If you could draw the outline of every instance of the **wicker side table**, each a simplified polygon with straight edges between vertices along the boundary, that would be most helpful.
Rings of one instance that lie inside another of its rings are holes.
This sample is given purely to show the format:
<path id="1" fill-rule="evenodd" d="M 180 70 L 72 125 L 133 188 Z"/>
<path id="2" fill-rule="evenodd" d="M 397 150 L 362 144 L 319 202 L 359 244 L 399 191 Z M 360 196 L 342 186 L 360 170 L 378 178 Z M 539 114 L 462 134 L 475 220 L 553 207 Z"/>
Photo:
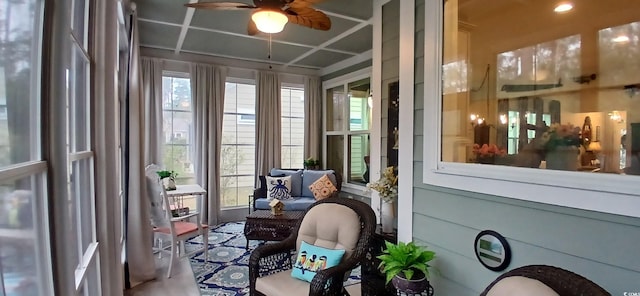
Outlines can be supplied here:
<path id="1" fill-rule="evenodd" d="M 276 216 L 267 210 L 256 210 L 247 216 L 244 229 L 244 234 L 246 238 L 247 242 L 246 248 L 248 249 L 249 240 L 254 240 L 277 241 L 283 240 L 289 236 L 297 221 L 303 217 L 304 211 L 286 211 L 281 215 Z"/>

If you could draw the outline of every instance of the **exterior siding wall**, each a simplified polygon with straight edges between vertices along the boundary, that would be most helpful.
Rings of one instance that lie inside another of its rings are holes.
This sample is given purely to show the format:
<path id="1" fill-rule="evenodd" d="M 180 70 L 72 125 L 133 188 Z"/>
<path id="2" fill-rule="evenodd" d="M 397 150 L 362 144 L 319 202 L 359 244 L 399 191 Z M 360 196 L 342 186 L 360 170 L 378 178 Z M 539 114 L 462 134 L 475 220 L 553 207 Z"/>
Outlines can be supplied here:
<path id="1" fill-rule="evenodd" d="M 597 283 L 614 295 L 621 295 L 625 292 L 640 292 L 640 264 L 640 219 L 586 211 L 517 200 L 425 185 L 422 182 L 423 104 L 424 34 L 424 0 L 418 0 L 416 10 L 416 63 L 414 135 L 414 154 L 413 239 L 420 244 L 426 245 L 436 252 L 437 258 L 434 262 L 435 272 L 430 276 L 437 295 L 454 295 L 458 296 L 477 295 L 500 274 L 484 268 L 475 257 L 473 243 L 478 232 L 487 229 L 495 230 L 506 237 L 512 249 L 512 261 L 507 270 L 530 264 L 544 264 L 556 266 L 573 271 Z"/>

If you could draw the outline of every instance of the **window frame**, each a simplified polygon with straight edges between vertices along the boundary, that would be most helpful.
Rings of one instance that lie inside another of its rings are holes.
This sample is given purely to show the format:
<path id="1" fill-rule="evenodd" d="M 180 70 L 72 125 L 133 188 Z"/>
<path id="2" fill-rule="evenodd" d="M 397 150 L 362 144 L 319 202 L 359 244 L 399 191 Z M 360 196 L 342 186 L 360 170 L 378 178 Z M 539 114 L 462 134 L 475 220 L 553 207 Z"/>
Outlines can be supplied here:
<path id="1" fill-rule="evenodd" d="M 161 145 L 169 145 L 173 147 L 187 147 L 187 152 L 188 160 L 193 161 L 193 157 L 192 153 L 194 148 L 193 137 L 190 137 L 190 142 L 185 144 L 179 143 L 167 143 L 165 142 Z M 191 80 L 190 73 L 184 72 L 164 70 L 162 72 L 162 78 L 168 77 L 169 78 L 186 79 Z M 170 109 L 166 109 L 163 104 L 162 108 L 163 116 L 165 112 L 169 112 L 175 115 L 177 113 L 188 114 L 193 118 L 193 111 L 192 109 L 193 103 L 191 103 L 191 110 Z M 184 175 L 179 175 L 176 178 L 179 184 L 182 184 L 184 180 L 195 180 L 195 173 L 186 176 Z M 184 131 L 180 131 L 176 132 L 173 125 L 173 120 L 171 124 L 172 128 L 172 138 L 175 137 L 176 133 L 180 133 L 184 134 Z M 190 130 L 186 131 L 186 135 L 193 135 L 193 127 L 191 127 Z M 193 166 L 193 163 L 190 164 Z M 163 165 L 167 165 L 163 163 Z"/>
<path id="2" fill-rule="evenodd" d="M 591 174 L 523 168 L 445 162 L 441 161 L 442 129 L 442 72 L 442 68 L 444 6 L 443 1 L 427 0 L 425 4 L 425 20 L 433 20 L 431 24 L 425 26 L 424 61 L 423 158 L 423 184 L 450 188 L 528 201 L 634 217 L 640 217 L 640 196 L 637 189 L 638 177 L 632 176 L 605 174 Z"/>
<path id="3" fill-rule="evenodd" d="M 224 206 L 222 193 L 219 200 L 221 210 L 225 211 L 245 208 L 252 203 L 250 199 L 247 195 L 247 205 L 242 204 L 238 204 L 239 194 L 236 199 L 236 205 L 232 206 Z M 228 83 L 248 85 L 254 86 L 254 92 L 255 90 L 256 84 L 255 80 L 231 77 L 227 77 L 225 84 Z M 221 167 L 220 172 L 220 179 L 227 177 L 237 178 L 246 177 L 250 177 L 254 180 L 256 179 L 255 172 L 251 175 L 247 174 L 241 174 L 237 173 L 230 175 L 224 175 Z M 246 109 L 240 110 L 236 109 L 236 113 L 223 112 L 223 123 L 224 121 L 224 116 L 229 115 L 235 116 L 248 115 L 256 116 L 255 109 L 253 114 L 248 113 L 244 113 Z M 254 153 L 257 146 L 255 142 L 252 144 L 244 144 L 235 142 L 235 144 L 220 144 L 223 146 L 233 146 L 237 148 L 240 147 L 253 147 Z M 256 124 L 254 119 L 254 123 L 248 122 L 239 122 L 239 118 L 236 122 L 236 127 L 239 125 L 254 125 L 254 134 Z M 238 187 L 236 183 L 236 192 L 238 192 Z M 223 188 L 221 185 L 220 189 L 221 193 Z M 219 166 L 223 164 L 221 160 Z M 236 137 L 238 131 L 236 129 Z M 236 105 L 237 103 L 237 96 L 236 98 Z M 225 91 L 225 97 L 226 95 L 226 89 Z"/>
<path id="4" fill-rule="evenodd" d="M 343 136 L 343 155 L 344 155 L 342 177 L 343 181 L 341 191 L 358 195 L 362 195 L 366 188 L 365 184 L 348 183 L 348 177 L 350 164 L 349 151 L 349 136 L 368 134 L 370 137 L 370 148 L 371 164 L 381 157 L 378 155 L 374 155 L 374 146 L 379 145 L 379 141 L 374 141 L 375 129 L 378 128 L 375 122 L 381 119 L 372 113 L 372 126 L 367 130 L 349 130 L 349 104 L 346 98 L 343 108 L 343 114 L 345 119 L 342 124 L 341 130 L 327 131 L 327 115 L 326 99 L 327 90 L 340 86 L 345 87 L 345 96 L 348 92 L 348 84 L 352 82 L 368 78 L 372 87 L 374 86 L 373 67 L 368 67 L 357 71 L 322 82 L 322 88 L 322 160 L 326 166 L 328 138 L 330 136 Z M 370 163 L 370 172 L 373 172 L 373 167 Z M 372 174 L 369 178 L 373 178 Z M 377 109 L 374 106 L 373 110 Z"/>

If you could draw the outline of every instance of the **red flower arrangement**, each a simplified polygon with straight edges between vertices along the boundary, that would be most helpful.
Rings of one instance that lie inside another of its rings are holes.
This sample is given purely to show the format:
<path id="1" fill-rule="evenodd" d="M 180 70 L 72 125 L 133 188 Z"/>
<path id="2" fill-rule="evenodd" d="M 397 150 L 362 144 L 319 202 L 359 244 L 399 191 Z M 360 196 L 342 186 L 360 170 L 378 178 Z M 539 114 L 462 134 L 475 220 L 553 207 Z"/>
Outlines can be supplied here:
<path id="1" fill-rule="evenodd" d="M 482 159 L 493 158 L 496 156 L 503 156 L 507 153 L 505 149 L 501 148 L 494 144 L 484 144 L 481 146 L 478 144 L 474 144 L 473 147 L 473 152 L 476 157 L 476 159 L 480 160 Z M 485 162 L 479 161 L 483 164 Z"/>

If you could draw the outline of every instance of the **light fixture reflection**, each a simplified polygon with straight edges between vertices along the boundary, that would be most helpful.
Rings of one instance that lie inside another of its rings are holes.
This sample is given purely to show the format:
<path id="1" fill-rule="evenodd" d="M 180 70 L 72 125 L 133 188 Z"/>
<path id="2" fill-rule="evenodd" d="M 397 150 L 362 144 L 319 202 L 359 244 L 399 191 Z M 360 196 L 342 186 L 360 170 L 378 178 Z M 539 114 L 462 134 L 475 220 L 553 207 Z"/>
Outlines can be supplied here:
<path id="1" fill-rule="evenodd" d="M 286 15 L 280 11 L 266 9 L 262 9 L 252 14 L 252 20 L 255 22 L 257 29 L 265 33 L 278 33 L 282 31 L 285 25 L 289 21 Z"/>
<path id="2" fill-rule="evenodd" d="M 558 5 L 553 10 L 557 13 L 561 13 L 569 11 L 573 9 L 573 4 L 571 3 L 562 3 Z"/>
<path id="3" fill-rule="evenodd" d="M 629 42 L 629 37 L 625 35 L 621 35 L 612 39 L 612 41 L 616 43 L 620 43 Z"/>

